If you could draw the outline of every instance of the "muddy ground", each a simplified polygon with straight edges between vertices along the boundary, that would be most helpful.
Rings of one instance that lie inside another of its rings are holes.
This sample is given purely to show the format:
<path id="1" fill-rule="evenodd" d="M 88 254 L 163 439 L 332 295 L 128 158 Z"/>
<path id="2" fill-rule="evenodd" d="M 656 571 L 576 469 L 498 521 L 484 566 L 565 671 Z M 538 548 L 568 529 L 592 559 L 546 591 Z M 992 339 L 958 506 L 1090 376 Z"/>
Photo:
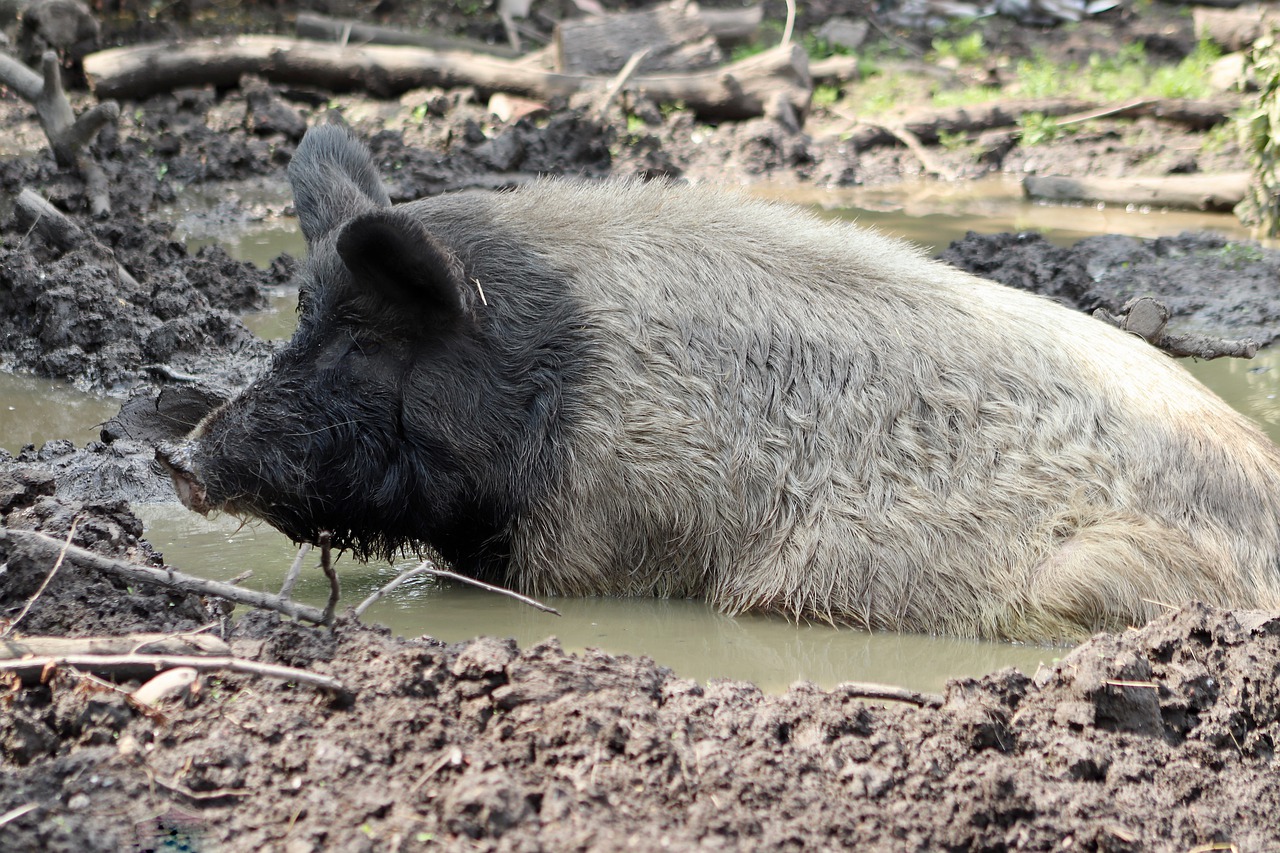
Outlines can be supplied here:
<path id="1" fill-rule="evenodd" d="M 153 443 L 181 433 L 262 367 L 273 348 L 249 333 L 237 315 L 290 284 L 293 258 L 261 271 L 212 249 L 189 253 L 157 211 L 191 187 L 277 185 L 305 125 L 335 108 L 369 140 L 396 201 L 463 186 L 510 186 L 538 173 L 876 185 L 916 178 L 922 164 L 903 147 L 856 148 L 838 132 L 840 117 L 817 112 L 802 133 L 765 119 L 713 127 L 642 102 L 603 121 L 573 102 L 553 103 L 542 119 L 499 122 L 469 92 L 417 91 L 391 102 L 245 79 L 235 90 L 189 89 L 125 105 L 118 125 L 100 134 L 95 154 L 109 175 L 115 215 L 97 223 L 86 217 L 80 184 L 55 166 L 28 105 L 0 92 L 0 181 L 8 193 L 31 186 L 92 231 L 97 243 L 60 253 L 7 219 L 0 232 L 0 355 L 6 368 L 55 377 L 122 399 L 122 413 L 86 448 L 59 440 L 0 459 L 0 626 L 24 612 L 13 636 L 209 631 L 227 637 L 236 656 L 331 674 L 344 685 L 340 693 L 246 674 L 212 673 L 156 709 L 137 707 L 121 686 L 60 670 L 41 684 L 11 684 L 0 699 L 0 848 L 8 850 L 825 849 L 1262 850 L 1280 847 L 1280 777 L 1274 756 L 1280 725 L 1280 615 L 1209 610 L 1193 603 L 1146 627 L 1091 639 L 1039 673 L 1003 672 L 953 684 L 923 706 L 872 702 L 800 683 L 778 697 L 741 682 L 687 682 L 644 659 L 565 654 L 552 641 L 522 650 L 499 638 L 449 646 L 428 638 L 399 638 L 346 617 L 330 632 L 204 600 L 63 565 L 41 592 L 51 566 L 10 530 L 38 529 L 115 558 L 163 566 L 128 504 L 169 494 L 150 462 Z M 1117 310 L 1136 294 L 1165 299 L 1183 329 L 1270 343 L 1280 334 L 1280 254 L 1201 233 L 1152 241 L 1103 236 L 1063 249 L 1034 234 L 970 236 L 942 253 L 945 260 L 1088 310 Z M 1203 134 L 1148 119 L 1110 122 L 1046 145 L 935 150 L 962 177 L 992 172 L 1151 176 L 1244 167 L 1233 141 L 1203 147 Z M 1039 50 L 1077 58 L 1141 38 L 1154 58 L 1176 59 L 1193 48 L 1189 19 L 1174 7 L 1140 6 L 1070 28 L 1037 28 L 989 18 L 987 42 L 1013 57 Z M 143 15 L 126 2 L 104 10 L 102 42 L 250 29 L 287 31 L 292 7 L 209 6 L 194 2 Z M 493 14 L 464 15 L 457 4 L 380 3 L 375 13 L 393 24 L 429 23 L 478 38 L 501 37 Z M 286 210 L 229 197 L 205 218 L 210 234 Z M 801 31 L 857 3 L 802 3 Z M 897 30 L 892 36 L 921 48 L 930 34 Z M 320 11 L 370 14 L 336 1 Z"/>

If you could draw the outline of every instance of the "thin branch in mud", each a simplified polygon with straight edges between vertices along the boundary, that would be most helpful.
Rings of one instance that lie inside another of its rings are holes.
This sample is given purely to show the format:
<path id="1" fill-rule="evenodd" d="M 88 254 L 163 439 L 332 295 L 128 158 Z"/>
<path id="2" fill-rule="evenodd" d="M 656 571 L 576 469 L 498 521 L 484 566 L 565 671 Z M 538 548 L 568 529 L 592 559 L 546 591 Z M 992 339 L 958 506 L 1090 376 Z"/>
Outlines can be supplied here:
<path id="1" fill-rule="evenodd" d="M 287 572 L 279 594 L 280 598 L 284 600 L 290 599 L 300 575 L 304 559 L 313 547 L 311 543 L 304 543 L 300 546 L 296 556 Z"/>
<path id="2" fill-rule="evenodd" d="M 1165 304 L 1151 297 L 1138 297 L 1125 305 L 1119 315 L 1113 315 L 1101 308 L 1093 312 L 1094 317 L 1142 338 L 1155 347 L 1174 357 L 1191 357 L 1209 360 L 1221 357 L 1252 359 L 1260 346 L 1252 339 L 1227 340 L 1194 333 L 1171 335 L 1165 331 L 1171 313 Z"/>
<path id="3" fill-rule="evenodd" d="M 179 668 L 189 668 L 201 672 L 231 672 L 305 684 L 328 690 L 340 696 L 349 697 L 352 693 L 336 678 L 307 670 L 227 656 L 208 656 L 131 654 L 127 655 L 72 655 L 28 658 L 12 661 L 0 661 L 0 673 L 12 673 L 27 683 L 38 683 L 44 680 L 49 672 L 63 667 L 102 676 L 131 677 L 149 677 L 163 671 Z"/>
<path id="4" fill-rule="evenodd" d="M 321 553 L 321 567 L 330 584 L 330 595 L 320 624 L 332 626 L 334 613 L 340 596 L 340 586 L 337 574 L 333 567 L 331 546 L 332 536 L 331 531 L 320 531 L 318 536 Z"/>
<path id="5" fill-rule="evenodd" d="M 541 611 L 550 613 L 558 616 L 562 615 L 559 611 L 536 600 L 499 586 L 491 585 L 475 579 L 436 567 L 428 558 L 415 567 L 402 572 L 390 582 L 370 595 L 354 609 L 354 614 L 358 619 L 374 603 L 380 598 L 414 577 L 425 575 L 454 580 L 492 592 L 505 595 Z"/>
<path id="6" fill-rule="evenodd" d="M 126 578 L 131 581 L 150 583 L 184 593 L 213 596 L 254 607 L 275 611 L 292 618 L 319 624 L 325 623 L 324 614 L 317 608 L 280 598 L 271 594 L 235 587 L 224 583 L 186 575 L 171 569 L 146 566 L 114 560 L 75 546 L 68 546 L 65 557 L 77 566 Z M 62 544 L 59 540 L 37 531 L 6 529 L 0 535 L 17 538 L 39 552 L 41 556 L 53 559 Z"/>
<path id="7" fill-rule="evenodd" d="M 8 637 L 28 614 L 35 603 L 48 586 L 62 565 L 80 519 L 78 514 L 72 521 L 65 541 L 52 567 L 37 590 L 26 603 L 20 612 L 0 633 L 0 639 Z"/>
<path id="8" fill-rule="evenodd" d="M 608 86 L 596 109 L 596 115 L 600 121 L 604 121 L 611 104 L 642 62 L 651 53 L 651 48 L 645 48 L 632 54 Z M 483 300 L 483 291 L 481 295 Z"/>
<path id="9" fill-rule="evenodd" d="M 846 682 L 837 685 L 831 693 L 851 698 L 901 702 L 921 707 L 938 708 L 944 703 L 944 697 L 938 694 L 918 692 L 896 686 L 861 682 Z"/>
<path id="10" fill-rule="evenodd" d="M 0 816 L 0 828 L 15 820 L 37 809 L 41 805 L 37 802 L 32 802 L 25 805 L 14 808 Z"/>

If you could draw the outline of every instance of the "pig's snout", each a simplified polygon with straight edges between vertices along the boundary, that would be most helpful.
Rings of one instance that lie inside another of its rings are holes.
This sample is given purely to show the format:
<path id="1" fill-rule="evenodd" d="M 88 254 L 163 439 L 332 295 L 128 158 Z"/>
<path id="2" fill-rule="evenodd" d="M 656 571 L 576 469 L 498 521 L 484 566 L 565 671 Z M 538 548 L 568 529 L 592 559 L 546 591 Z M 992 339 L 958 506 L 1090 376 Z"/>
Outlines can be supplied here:
<path id="1" fill-rule="evenodd" d="M 165 442 L 157 446 L 155 458 L 169 474 L 174 484 L 178 497 L 187 508 L 206 515 L 214 508 L 208 503 L 207 494 L 194 469 L 190 443 L 174 444 Z"/>

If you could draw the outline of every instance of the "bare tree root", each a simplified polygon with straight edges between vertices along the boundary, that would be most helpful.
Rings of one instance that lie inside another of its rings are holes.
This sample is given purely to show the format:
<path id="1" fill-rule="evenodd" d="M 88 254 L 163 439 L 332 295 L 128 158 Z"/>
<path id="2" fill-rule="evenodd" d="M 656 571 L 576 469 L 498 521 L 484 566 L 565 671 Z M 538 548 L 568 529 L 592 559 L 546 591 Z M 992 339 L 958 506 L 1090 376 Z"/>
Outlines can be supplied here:
<path id="1" fill-rule="evenodd" d="M 61 71 L 55 52 L 48 51 L 42 56 L 40 76 L 12 57 L 0 53 L 0 82 L 34 106 L 59 167 L 66 169 L 75 169 L 85 183 L 85 195 L 92 215 L 101 219 L 111 213 L 111 206 L 105 173 L 89 152 L 89 145 L 102 128 L 119 118 L 119 106 L 113 101 L 103 101 L 76 117 L 62 86 Z"/>
<path id="2" fill-rule="evenodd" d="M 1113 315 L 1103 309 L 1094 310 L 1093 316 L 1143 338 L 1159 349 L 1175 357 L 1192 357 L 1209 360 L 1221 357 L 1253 358 L 1259 347 L 1258 343 L 1250 339 L 1230 340 L 1214 338 L 1199 334 L 1170 335 L 1165 332 L 1170 313 L 1166 305 L 1151 297 L 1138 297 L 1125 305 L 1120 315 Z"/>
<path id="3" fill-rule="evenodd" d="M 151 583 L 180 592 L 212 596 L 258 608 L 271 610 L 293 618 L 317 624 L 326 624 L 332 619 L 319 609 L 273 595 L 187 575 L 168 569 L 150 567 L 110 559 L 73 545 L 66 545 L 65 560 L 80 567 L 123 577 L 131 581 Z M 11 529 L 0 530 L 0 537 L 10 537 L 28 546 L 42 557 L 55 560 L 64 547 L 63 542 L 42 532 Z"/>

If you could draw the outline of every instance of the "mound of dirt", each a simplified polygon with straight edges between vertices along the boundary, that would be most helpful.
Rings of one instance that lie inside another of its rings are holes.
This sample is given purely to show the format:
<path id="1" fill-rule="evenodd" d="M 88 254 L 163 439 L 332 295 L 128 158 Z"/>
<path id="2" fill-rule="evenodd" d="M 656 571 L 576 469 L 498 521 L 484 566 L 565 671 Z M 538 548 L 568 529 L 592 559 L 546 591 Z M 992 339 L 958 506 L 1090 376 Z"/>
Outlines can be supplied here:
<path id="1" fill-rule="evenodd" d="M 1012 286 L 1046 295 L 1085 312 L 1103 308 L 1116 315 L 1134 297 L 1153 296 L 1171 309 L 1171 326 L 1183 332 L 1251 338 L 1264 347 L 1280 337 L 1280 252 L 1250 243 L 1234 242 L 1210 233 L 1186 233 L 1171 238 L 1145 239 L 1116 235 L 1089 236 L 1069 248 L 1055 246 L 1039 233 L 982 235 L 971 232 L 940 254 L 941 259 L 975 274 Z"/>

